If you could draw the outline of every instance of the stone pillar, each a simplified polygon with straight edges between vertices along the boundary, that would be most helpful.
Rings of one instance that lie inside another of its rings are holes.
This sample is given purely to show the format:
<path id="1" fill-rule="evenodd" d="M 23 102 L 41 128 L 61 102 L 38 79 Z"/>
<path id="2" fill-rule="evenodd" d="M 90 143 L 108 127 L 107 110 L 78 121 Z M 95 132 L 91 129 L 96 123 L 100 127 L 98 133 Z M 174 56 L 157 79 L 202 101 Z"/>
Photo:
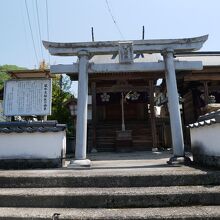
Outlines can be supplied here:
<path id="1" fill-rule="evenodd" d="M 168 97 L 168 105 L 170 117 L 171 130 L 172 136 L 173 152 L 173 156 L 176 157 L 183 157 L 185 156 L 184 151 L 184 144 L 182 126 L 181 116 L 180 112 L 179 101 L 179 97 L 177 87 L 176 76 L 174 63 L 173 50 L 171 49 L 165 49 L 162 54 L 164 58 L 165 66 L 165 72 L 167 89 Z"/>
<path id="2" fill-rule="evenodd" d="M 88 53 L 85 51 L 81 51 L 78 55 L 79 61 L 79 65 L 78 63 L 79 68 L 78 81 L 78 92 L 77 111 L 76 132 L 76 139 L 75 156 L 75 160 L 71 161 L 69 167 L 89 167 L 91 162 L 87 159 L 86 158 L 87 136 L 87 120 L 88 98 L 88 60 L 89 62 Z"/>

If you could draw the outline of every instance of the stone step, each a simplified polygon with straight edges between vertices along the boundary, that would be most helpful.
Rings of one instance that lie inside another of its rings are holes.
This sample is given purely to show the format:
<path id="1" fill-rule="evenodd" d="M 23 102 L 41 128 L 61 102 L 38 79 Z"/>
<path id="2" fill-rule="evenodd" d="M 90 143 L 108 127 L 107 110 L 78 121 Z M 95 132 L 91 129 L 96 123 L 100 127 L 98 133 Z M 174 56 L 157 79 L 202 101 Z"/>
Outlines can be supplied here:
<path id="1" fill-rule="evenodd" d="M 206 205 L 220 205 L 220 186 L 173 186 L 169 187 L 144 187 L 122 188 L 0 188 L 0 207 L 28 207 L 51 208 L 136 208 L 159 207 L 185 206 Z"/>
<path id="2" fill-rule="evenodd" d="M 143 187 L 166 186 L 174 186 L 197 185 L 220 185 L 220 171 L 197 171 L 195 170 L 191 171 L 182 169 L 177 167 L 175 172 L 172 168 L 167 167 L 159 170 L 158 172 L 158 168 L 154 168 L 152 172 L 150 168 L 142 171 L 131 169 L 124 172 L 124 169 L 120 170 L 105 170 L 103 171 L 98 169 L 84 170 L 75 170 L 74 172 L 70 170 L 58 170 L 32 171 L 14 171 L 0 172 L 0 188 L 9 188 L 30 187 L 34 188 L 36 187 L 40 188 L 45 187 L 101 187 Z"/>
<path id="3" fill-rule="evenodd" d="M 9 220 L 46 220 L 51 220 L 55 212 L 60 214 L 58 219 L 67 220 L 98 220 L 103 219 L 108 220 L 112 219 L 129 220 L 157 220 L 161 219 L 165 220 L 220 220 L 220 206 L 194 206 L 192 207 L 180 207 L 158 208 L 143 208 L 115 209 L 69 209 L 51 208 L 53 209 L 43 208 L 0 208 L 0 219 Z"/>

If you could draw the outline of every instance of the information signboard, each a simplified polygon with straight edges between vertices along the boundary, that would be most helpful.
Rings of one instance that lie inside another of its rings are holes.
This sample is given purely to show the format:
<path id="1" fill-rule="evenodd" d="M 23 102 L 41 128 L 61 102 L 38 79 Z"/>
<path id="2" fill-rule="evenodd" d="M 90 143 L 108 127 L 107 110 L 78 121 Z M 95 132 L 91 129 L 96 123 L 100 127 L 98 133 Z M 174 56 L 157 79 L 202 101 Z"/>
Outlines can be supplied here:
<path id="1" fill-rule="evenodd" d="M 52 83 L 51 79 L 37 79 L 31 80 L 9 80 L 5 82 L 4 93 L 4 116 L 14 116 L 21 115 L 19 116 L 41 115 L 50 115 L 51 113 L 52 88 Z"/>

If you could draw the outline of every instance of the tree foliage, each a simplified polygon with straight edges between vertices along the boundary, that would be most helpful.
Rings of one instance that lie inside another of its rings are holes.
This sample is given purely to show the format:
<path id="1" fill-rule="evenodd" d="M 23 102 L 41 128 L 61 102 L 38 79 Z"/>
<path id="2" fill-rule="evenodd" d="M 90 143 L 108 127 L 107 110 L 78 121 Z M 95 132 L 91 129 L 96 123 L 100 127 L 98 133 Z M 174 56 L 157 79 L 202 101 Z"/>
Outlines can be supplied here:
<path id="1" fill-rule="evenodd" d="M 24 69 L 26 68 L 15 66 L 17 65 L 4 65 L 0 66 L 0 90 L 3 89 L 4 85 L 4 82 L 9 79 L 10 79 L 10 77 L 7 73 L 7 71 L 20 70 Z"/>
<path id="2" fill-rule="evenodd" d="M 68 100 L 72 98 L 72 94 L 70 93 L 71 83 L 71 82 L 68 77 L 61 77 L 61 75 L 56 75 L 56 79 L 55 77 L 52 81 L 52 115 L 47 118 L 50 120 L 56 120 L 60 123 L 62 123 L 67 124 L 68 130 L 67 129 L 68 134 L 71 133 L 73 128 L 72 121 L 69 109 L 68 108 L 65 104 L 67 101 Z"/>

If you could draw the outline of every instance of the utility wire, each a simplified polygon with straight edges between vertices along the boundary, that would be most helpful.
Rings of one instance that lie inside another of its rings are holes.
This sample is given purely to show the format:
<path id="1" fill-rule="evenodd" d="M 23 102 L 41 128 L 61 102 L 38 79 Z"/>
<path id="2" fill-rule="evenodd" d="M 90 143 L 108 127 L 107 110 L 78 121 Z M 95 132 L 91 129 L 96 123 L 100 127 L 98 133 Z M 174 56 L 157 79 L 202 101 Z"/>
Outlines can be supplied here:
<path id="1" fill-rule="evenodd" d="M 116 21 L 114 17 L 108 2 L 108 0 L 104 1 L 106 2 L 107 8 L 110 15 L 118 31 L 120 35 L 123 40 L 125 39 Z"/>
<path id="2" fill-rule="evenodd" d="M 36 64 L 38 64 L 38 58 L 36 49 L 34 40 L 33 33 L 31 25 L 29 12 L 27 4 L 27 1 L 25 0 L 26 11 L 27 13 L 28 21 L 31 34 L 32 41 L 33 45 L 34 52 L 35 54 Z"/>
<path id="3" fill-rule="evenodd" d="M 49 42 L 49 19 L 48 6 L 48 1 L 46 0 L 46 12 L 47 26 L 47 39 Z M 50 54 L 48 53 L 49 65 L 50 63 Z"/>
<path id="4" fill-rule="evenodd" d="M 43 61 L 43 51 L 42 42 L 42 38 L 40 24 L 39 17 L 38 2 L 39 1 L 35 0 L 36 5 L 35 3 L 36 7 L 37 17 L 38 26 L 38 29 L 40 41 L 41 56 L 41 57 Z"/>
<path id="5" fill-rule="evenodd" d="M 25 43 L 26 55 L 28 58 L 27 57 L 28 61 L 30 67 L 32 65 L 31 58 L 32 57 L 30 53 L 30 49 L 28 45 L 29 45 L 28 42 L 28 37 L 26 25 L 25 18 L 25 13 L 23 7 L 22 3 L 21 5 L 20 3 L 21 14 L 22 18 L 23 28 L 24 31 L 23 31 Z"/>

